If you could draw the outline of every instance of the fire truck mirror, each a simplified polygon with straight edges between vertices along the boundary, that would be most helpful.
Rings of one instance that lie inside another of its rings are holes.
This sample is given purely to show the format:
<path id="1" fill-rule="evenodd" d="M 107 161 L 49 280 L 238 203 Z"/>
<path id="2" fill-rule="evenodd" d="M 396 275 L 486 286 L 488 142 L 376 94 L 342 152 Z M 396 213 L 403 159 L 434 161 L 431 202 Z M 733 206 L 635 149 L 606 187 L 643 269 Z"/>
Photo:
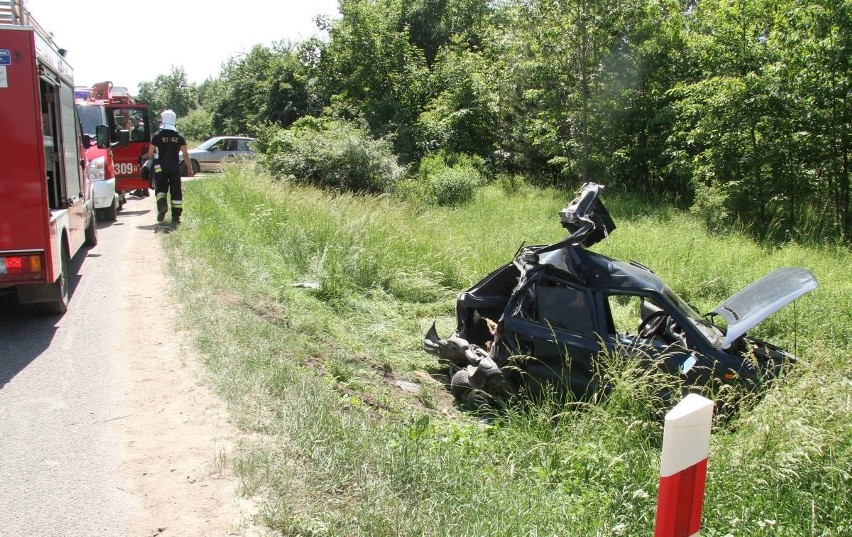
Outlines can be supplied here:
<path id="1" fill-rule="evenodd" d="M 118 147 L 125 147 L 129 146 L 130 140 L 130 130 L 122 129 L 118 131 L 119 137 L 118 135 L 119 140 L 112 145 L 113 148 Z"/>

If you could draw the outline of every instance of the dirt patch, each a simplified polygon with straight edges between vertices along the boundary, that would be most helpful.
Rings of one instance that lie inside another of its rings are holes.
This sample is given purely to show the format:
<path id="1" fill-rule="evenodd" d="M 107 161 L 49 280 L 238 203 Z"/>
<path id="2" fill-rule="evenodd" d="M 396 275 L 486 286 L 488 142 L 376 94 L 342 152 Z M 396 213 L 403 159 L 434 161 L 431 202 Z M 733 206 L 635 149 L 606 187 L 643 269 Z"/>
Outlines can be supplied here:
<path id="1" fill-rule="evenodd" d="M 231 473 L 231 459 L 239 440 L 238 432 L 230 423 L 225 404 L 201 381 L 202 371 L 187 334 L 178 329 L 178 307 L 172 299 L 171 282 L 165 275 L 163 252 L 159 237 L 142 219 L 154 217 L 147 210 L 149 201 L 131 199 L 125 208 L 127 212 L 139 210 L 140 215 L 125 222 L 136 227 L 132 234 L 132 244 L 119 266 L 123 272 L 122 305 L 116 313 L 121 316 L 125 353 L 120 357 L 128 363 L 128 376 L 120 423 L 125 447 L 122 468 L 140 504 L 134 535 L 149 536 L 259 536 L 270 534 L 255 523 L 257 503 L 239 496 L 239 481 Z"/>

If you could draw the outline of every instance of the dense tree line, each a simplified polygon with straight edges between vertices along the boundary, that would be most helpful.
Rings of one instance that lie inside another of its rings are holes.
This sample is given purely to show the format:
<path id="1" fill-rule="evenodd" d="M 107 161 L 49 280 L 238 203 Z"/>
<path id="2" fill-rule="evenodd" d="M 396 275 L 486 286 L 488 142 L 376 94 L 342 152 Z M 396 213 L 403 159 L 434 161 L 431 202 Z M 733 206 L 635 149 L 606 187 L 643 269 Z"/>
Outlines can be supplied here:
<path id="1" fill-rule="evenodd" d="M 141 86 L 141 94 L 157 107 L 166 105 L 187 116 L 187 127 L 197 137 L 226 131 L 258 135 L 287 128 L 308 116 L 351 123 L 390 146 L 400 164 L 416 167 L 428 154 L 462 154 L 483 160 L 491 174 L 523 175 L 530 181 L 573 189 L 580 181 L 592 180 L 616 188 L 664 197 L 690 207 L 716 229 L 742 224 L 763 239 L 849 240 L 852 235 L 850 196 L 850 123 L 852 119 L 852 0 L 339 0 L 340 18 L 316 21 L 328 38 L 256 48 L 225 63 L 219 78 L 197 86 L 187 83 L 181 68 Z"/>

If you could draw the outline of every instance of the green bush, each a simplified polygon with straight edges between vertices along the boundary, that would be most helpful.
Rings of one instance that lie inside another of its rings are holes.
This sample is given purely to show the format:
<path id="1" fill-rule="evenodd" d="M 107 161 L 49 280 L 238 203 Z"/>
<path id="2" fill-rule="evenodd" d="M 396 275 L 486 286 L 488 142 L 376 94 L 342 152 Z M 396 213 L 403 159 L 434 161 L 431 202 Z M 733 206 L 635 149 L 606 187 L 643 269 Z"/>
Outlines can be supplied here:
<path id="1" fill-rule="evenodd" d="M 392 193 L 395 198 L 399 200 L 403 200 L 415 207 L 425 208 L 432 204 L 428 190 L 428 184 L 420 180 L 416 177 L 409 177 L 396 183 Z"/>
<path id="2" fill-rule="evenodd" d="M 421 183 L 425 185 L 426 195 L 429 202 L 442 206 L 456 206 L 465 204 L 471 201 L 475 195 L 476 189 L 482 181 L 482 171 L 485 166 L 484 160 L 478 157 L 461 154 L 441 152 L 427 156 L 421 161 L 417 175 Z"/>
<path id="3" fill-rule="evenodd" d="M 390 192 L 404 173 L 404 168 L 398 164 L 393 154 L 391 144 L 384 140 L 376 140 L 371 137 L 365 127 L 344 120 L 307 117 L 294 122 L 287 130 L 272 125 L 261 132 L 258 145 L 261 155 L 261 163 L 278 179 L 285 179 L 331 189 L 354 192 L 377 193 Z"/>
<path id="4" fill-rule="evenodd" d="M 177 120 L 177 127 L 182 135 L 189 140 L 199 140 L 203 141 L 215 135 L 212 124 L 212 115 L 209 111 L 199 108 L 190 112 L 188 115 Z M 239 134 L 237 133 L 227 133 L 230 134 Z"/>
<path id="5" fill-rule="evenodd" d="M 713 184 L 708 186 L 702 185 L 696 187 L 695 199 L 690 211 L 701 220 L 710 232 L 717 232 L 731 229 L 731 214 L 727 207 L 728 201 L 728 195 L 725 191 L 723 186 Z"/>
<path id="6" fill-rule="evenodd" d="M 443 206 L 455 206 L 462 205 L 469 202 L 473 199 L 478 183 L 478 177 L 471 173 L 471 169 L 461 168 L 447 168 L 430 176 L 429 185 L 429 189 L 431 196 L 438 205 Z"/>
<path id="7" fill-rule="evenodd" d="M 502 191 L 508 196 L 513 196 L 521 193 L 524 189 L 526 185 L 526 181 L 522 175 L 516 174 L 511 175 L 507 174 L 503 174 L 498 177 L 497 182 Z"/>
<path id="8" fill-rule="evenodd" d="M 486 162 L 482 157 L 460 153 L 456 153 L 441 151 L 426 155 L 420 162 L 418 168 L 418 176 L 422 178 L 427 178 L 431 175 L 438 173 L 446 168 L 462 168 L 470 170 L 477 175 L 478 178 L 485 174 L 487 170 Z"/>

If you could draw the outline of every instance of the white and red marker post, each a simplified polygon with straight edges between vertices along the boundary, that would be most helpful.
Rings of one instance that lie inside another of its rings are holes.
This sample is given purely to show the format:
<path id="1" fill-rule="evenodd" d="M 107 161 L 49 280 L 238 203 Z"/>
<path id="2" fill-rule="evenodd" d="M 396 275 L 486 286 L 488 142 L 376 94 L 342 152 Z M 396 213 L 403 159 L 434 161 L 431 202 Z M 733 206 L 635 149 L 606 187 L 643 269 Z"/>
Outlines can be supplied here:
<path id="1" fill-rule="evenodd" d="M 665 415 L 665 423 L 655 531 L 654 537 L 683 537 L 698 536 L 703 505 L 713 412 L 713 402 L 697 394 L 690 394 Z"/>

